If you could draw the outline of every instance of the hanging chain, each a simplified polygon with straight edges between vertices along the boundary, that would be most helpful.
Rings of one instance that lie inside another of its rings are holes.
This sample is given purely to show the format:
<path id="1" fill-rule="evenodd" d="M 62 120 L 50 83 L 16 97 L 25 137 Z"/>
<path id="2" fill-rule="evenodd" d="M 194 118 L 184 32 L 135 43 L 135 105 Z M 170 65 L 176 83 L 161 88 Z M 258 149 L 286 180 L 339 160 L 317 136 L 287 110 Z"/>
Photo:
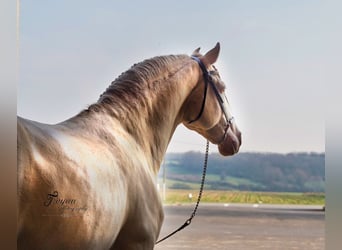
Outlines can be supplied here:
<path id="1" fill-rule="evenodd" d="M 207 167 L 209 150 L 209 142 L 207 139 L 206 146 L 205 158 L 204 160 L 202 176 L 201 182 L 200 189 L 195 207 L 190 217 L 186 220 L 184 224 L 174 231 L 168 235 L 156 242 L 156 244 L 157 244 L 165 240 L 183 229 L 189 225 L 190 225 L 192 220 L 195 216 L 201 199 L 203 191 L 205 180 Z"/>

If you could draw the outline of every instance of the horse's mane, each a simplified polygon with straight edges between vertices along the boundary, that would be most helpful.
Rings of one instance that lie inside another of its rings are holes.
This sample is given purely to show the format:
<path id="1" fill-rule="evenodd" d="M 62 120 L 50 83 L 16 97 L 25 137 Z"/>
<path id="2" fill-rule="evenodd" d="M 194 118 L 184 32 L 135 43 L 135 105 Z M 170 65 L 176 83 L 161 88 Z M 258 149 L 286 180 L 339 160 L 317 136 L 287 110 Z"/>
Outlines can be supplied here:
<path id="1" fill-rule="evenodd" d="M 97 103 L 90 105 L 87 109 L 82 111 L 79 115 L 83 115 L 89 112 L 97 112 L 103 110 L 109 112 L 113 115 L 120 117 L 122 117 L 135 110 L 139 111 L 143 107 L 149 104 L 142 101 L 146 99 L 147 95 L 152 95 L 157 93 L 159 88 L 165 88 L 167 84 L 162 85 L 160 82 L 169 78 L 175 73 L 184 65 L 184 61 L 189 59 L 189 56 L 185 55 L 170 55 L 168 56 L 159 56 L 148 59 L 134 65 L 115 79 L 100 97 Z"/>

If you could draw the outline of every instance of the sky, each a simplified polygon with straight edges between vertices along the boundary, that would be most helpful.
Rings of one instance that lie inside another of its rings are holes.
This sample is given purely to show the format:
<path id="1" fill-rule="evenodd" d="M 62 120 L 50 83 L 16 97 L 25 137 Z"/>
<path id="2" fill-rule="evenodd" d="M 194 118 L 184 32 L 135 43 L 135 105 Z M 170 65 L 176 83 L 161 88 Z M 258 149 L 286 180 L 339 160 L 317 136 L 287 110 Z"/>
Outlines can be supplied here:
<path id="1" fill-rule="evenodd" d="M 241 152 L 325 152 L 325 113 L 323 75 L 323 64 L 327 47 L 323 51 L 325 33 L 332 31 L 323 26 L 323 1 L 308 0 L 298 1 L 197 1 L 193 0 L 183 1 L 35 1 L 27 0 L 20 3 L 20 18 L 19 55 L 20 59 L 19 82 L 17 89 L 17 111 L 18 115 L 29 119 L 51 124 L 63 121 L 73 116 L 89 105 L 97 101 L 100 95 L 118 75 L 130 68 L 133 64 L 157 55 L 180 54 L 191 54 L 198 46 L 204 52 L 212 48 L 219 41 L 221 45 L 220 57 L 216 65 L 227 87 L 226 94 L 231 104 L 236 122 L 242 133 L 242 141 Z M 205 138 L 179 125 L 168 148 L 168 152 L 205 151 Z M 211 152 L 217 152 L 216 147 L 211 147 Z M 332 18 L 330 28 L 334 25 Z"/>

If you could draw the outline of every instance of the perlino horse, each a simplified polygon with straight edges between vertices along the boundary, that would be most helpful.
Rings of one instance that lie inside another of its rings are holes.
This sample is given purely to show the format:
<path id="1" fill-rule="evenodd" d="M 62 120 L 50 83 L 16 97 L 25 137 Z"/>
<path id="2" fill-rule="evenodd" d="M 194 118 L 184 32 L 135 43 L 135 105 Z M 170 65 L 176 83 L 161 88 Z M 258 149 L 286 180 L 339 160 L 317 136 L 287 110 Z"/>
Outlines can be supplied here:
<path id="1" fill-rule="evenodd" d="M 18 249 L 25 249 L 152 249 L 159 235 L 163 219 L 163 210 L 159 195 L 156 189 L 155 180 L 168 145 L 177 126 L 182 123 L 188 128 L 196 131 L 213 143 L 218 145 L 219 151 L 222 155 L 232 155 L 238 152 L 241 142 L 241 134 L 232 118 L 224 93 L 225 86 L 214 66 L 219 54 L 220 47 L 219 43 L 203 56 L 196 49 L 192 57 L 185 55 L 155 57 L 137 64 L 117 78 L 100 97 L 97 102 L 70 119 L 54 125 L 43 124 L 18 117 L 17 130 L 18 198 Z"/>

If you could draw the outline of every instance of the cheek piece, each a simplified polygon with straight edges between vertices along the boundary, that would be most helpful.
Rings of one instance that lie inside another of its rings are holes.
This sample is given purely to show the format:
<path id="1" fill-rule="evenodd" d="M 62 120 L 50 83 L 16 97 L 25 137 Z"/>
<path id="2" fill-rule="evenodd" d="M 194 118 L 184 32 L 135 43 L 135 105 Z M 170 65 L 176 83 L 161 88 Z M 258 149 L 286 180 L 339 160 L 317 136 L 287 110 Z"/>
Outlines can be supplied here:
<path id="1" fill-rule="evenodd" d="M 226 96 L 223 91 L 221 94 L 220 92 L 215 85 L 212 76 L 208 71 L 202 61 L 197 57 L 192 56 L 191 58 L 196 61 L 199 65 L 203 73 L 203 76 L 205 85 L 203 99 L 200 111 L 196 118 L 188 122 L 190 124 L 198 120 L 199 120 L 203 113 L 205 105 L 205 103 L 207 95 L 207 89 L 209 85 L 210 85 L 214 92 L 216 96 L 218 102 L 220 106 L 226 120 L 225 132 L 223 138 L 218 144 L 222 143 L 225 139 L 227 134 L 228 129 L 232 123 L 234 119 L 234 117 L 230 115 L 228 101 Z"/>

